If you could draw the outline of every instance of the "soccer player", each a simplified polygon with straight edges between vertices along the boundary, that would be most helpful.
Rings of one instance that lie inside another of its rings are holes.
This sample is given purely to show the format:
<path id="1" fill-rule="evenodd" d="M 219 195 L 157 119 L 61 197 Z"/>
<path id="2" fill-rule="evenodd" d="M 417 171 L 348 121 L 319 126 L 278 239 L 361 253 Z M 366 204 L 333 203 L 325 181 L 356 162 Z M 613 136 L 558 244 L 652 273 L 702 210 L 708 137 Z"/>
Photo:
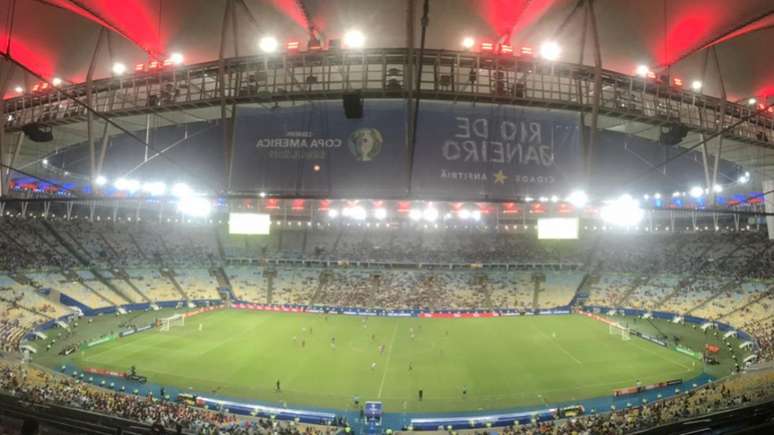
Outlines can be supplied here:
<path id="1" fill-rule="evenodd" d="M 374 370 L 376 367 L 376 362 L 372 362 L 371 366 L 371 370 Z"/>
<path id="2" fill-rule="evenodd" d="M 466 386 L 463 386 L 462 391 L 463 400 L 465 397 L 466 399 L 467 394 L 467 390 Z"/>
<path id="3" fill-rule="evenodd" d="M 201 323 L 199 323 L 198 327 L 198 331 L 201 332 L 203 331 L 203 324 Z"/>
<path id="4" fill-rule="evenodd" d="M 408 370 L 411 372 L 413 369 L 413 367 L 412 362 L 409 362 L 408 366 Z"/>
<path id="5" fill-rule="evenodd" d="M 385 345 L 383 344 L 382 343 L 379 347 L 379 353 L 382 354 L 384 353 Z"/>
<path id="6" fill-rule="evenodd" d="M 280 385 L 280 381 L 278 380 L 276 381 L 275 390 L 276 392 L 280 392 L 281 390 Z"/>
<path id="7" fill-rule="evenodd" d="M 555 340 L 557 337 L 556 333 L 554 332 L 553 331 L 552 336 Z"/>
<path id="8" fill-rule="evenodd" d="M 423 391 L 424 390 L 420 389 L 418 391 L 418 400 L 421 401 L 423 400 Z"/>
<path id="9" fill-rule="evenodd" d="M 302 340 L 301 343 L 301 347 L 304 348 L 305 348 L 305 340 Z"/>

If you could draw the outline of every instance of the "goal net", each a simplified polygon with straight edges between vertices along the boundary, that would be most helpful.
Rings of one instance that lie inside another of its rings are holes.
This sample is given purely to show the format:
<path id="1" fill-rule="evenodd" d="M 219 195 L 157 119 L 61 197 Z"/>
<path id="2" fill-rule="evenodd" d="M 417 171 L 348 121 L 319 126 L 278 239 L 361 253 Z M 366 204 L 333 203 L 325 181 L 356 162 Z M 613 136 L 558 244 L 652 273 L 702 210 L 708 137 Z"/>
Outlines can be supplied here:
<path id="1" fill-rule="evenodd" d="M 630 332 L 629 328 L 623 326 L 617 323 L 610 323 L 609 326 L 609 331 L 610 335 L 617 335 L 621 337 L 621 339 L 625 341 L 630 340 Z"/>
<path id="2" fill-rule="evenodd" d="M 181 314 L 177 314 L 166 318 L 160 319 L 160 325 L 159 329 L 163 332 L 169 331 L 171 327 L 184 326 L 184 318 Z"/>

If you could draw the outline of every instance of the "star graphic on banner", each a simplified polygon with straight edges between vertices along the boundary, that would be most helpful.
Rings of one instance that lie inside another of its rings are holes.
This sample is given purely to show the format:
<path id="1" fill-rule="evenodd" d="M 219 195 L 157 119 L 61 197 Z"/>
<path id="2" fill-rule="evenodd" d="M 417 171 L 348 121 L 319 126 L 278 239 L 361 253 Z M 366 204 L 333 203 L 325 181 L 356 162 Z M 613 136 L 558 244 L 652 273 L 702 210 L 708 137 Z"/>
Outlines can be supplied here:
<path id="1" fill-rule="evenodd" d="M 495 179 L 494 181 L 495 183 L 504 184 L 508 177 L 504 174 L 502 170 L 499 170 L 499 171 L 493 174 L 493 175 Z"/>

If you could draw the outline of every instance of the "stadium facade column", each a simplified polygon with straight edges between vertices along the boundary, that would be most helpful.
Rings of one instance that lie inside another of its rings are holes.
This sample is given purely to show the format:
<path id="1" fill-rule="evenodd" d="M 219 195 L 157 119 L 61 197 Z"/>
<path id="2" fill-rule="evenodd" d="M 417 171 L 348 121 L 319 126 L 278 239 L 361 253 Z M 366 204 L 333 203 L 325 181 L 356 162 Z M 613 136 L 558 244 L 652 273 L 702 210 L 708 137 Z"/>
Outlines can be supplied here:
<path id="1" fill-rule="evenodd" d="M 724 127 L 724 125 L 726 106 L 727 96 L 725 88 L 723 75 L 719 63 L 719 61 L 716 50 L 716 46 L 713 45 L 711 49 L 712 50 L 713 62 L 718 75 L 721 95 L 720 106 L 720 111 L 721 121 L 717 128 L 721 131 Z M 717 179 L 719 164 L 722 154 L 723 136 L 722 134 L 717 136 L 718 144 L 713 167 L 712 182 L 712 187 L 710 190 L 712 197 L 712 204 L 716 206 L 716 194 L 714 187 L 717 183 Z"/>
<path id="2" fill-rule="evenodd" d="M 93 108 L 94 104 L 93 93 L 93 76 L 98 55 L 107 31 L 105 27 L 100 27 L 100 31 L 92 55 L 86 78 L 86 103 L 89 108 Z M 92 110 L 87 110 L 87 134 L 89 145 L 90 169 L 90 179 L 93 187 L 97 176 L 96 169 L 96 159 L 94 139 L 94 115 Z"/>
<path id="3" fill-rule="evenodd" d="M 601 84 L 602 74 L 602 61 L 599 36 L 594 8 L 594 0 L 585 0 L 594 50 L 594 90 L 592 106 L 592 114 L 590 135 L 587 147 L 584 151 L 584 159 L 586 171 L 586 178 L 590 181 L 592 172 L 593 151 L 598 133 L 599 110 L 601 102 L 601 98 L 602 88 Z"/>
<path id="4" fill-rule="evenodd" d="M 227 124 L 228 119 L 225 83 L 226 76 L 225 71 L 225 63 L 226 37 L 228 30 L 228 21 L 232 20 L 232 27 L 235 26 L 235 15 L 232 11 L 234 6 L 233 0 L 227 0 L 225 6 L 221 28 L 219 52 L 218 63 L 218 78 L 219 88 L 221 123 L 225 162 L 225 187 L 228 188 L 231 178 L 232 154 L 232 147 L 230 141 L 230 129 Z M 234 33 L 234 37 L 235 51 L 237 43 L 236 33 Z M 232 118 L 234 114 L 232 111 Z"/>
<path id="5" fill-rule="evenodd" d="M 8 186 L 10 179 L 10 167 L 13 166 L 11 162 L 10 151 L 8 148 L 6 133 L 5 129 L 7 120 L 5 113 L 5 101 L 0 101 L 0 199 L 8 195 Z M 7 61 L 3 61 L 0 65 L 0 92 L 4 95 L 6 92 L 10 78 L 14 70 L 14 63 Z M 16 151 L 13 155 L 18 155 L 18 150 L 22 142 L 18 142 Z"/>

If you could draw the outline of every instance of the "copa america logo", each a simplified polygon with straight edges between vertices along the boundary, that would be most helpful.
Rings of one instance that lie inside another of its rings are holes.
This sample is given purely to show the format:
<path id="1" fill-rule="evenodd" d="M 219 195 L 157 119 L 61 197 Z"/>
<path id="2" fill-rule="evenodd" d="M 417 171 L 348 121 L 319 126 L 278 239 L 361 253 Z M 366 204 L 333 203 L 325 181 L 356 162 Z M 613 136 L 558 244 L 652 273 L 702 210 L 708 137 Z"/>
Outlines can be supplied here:
<path id="1" fill-rule="evenodd" d="M 372 128 L 362 128 L 356 130 L 349 136 L 348 143 L 349 149 L 353 156 L 359 161 L 372 161 L 379 155 L 382 149 L 383 141 L 383 137 L 379 130 Z"/>

